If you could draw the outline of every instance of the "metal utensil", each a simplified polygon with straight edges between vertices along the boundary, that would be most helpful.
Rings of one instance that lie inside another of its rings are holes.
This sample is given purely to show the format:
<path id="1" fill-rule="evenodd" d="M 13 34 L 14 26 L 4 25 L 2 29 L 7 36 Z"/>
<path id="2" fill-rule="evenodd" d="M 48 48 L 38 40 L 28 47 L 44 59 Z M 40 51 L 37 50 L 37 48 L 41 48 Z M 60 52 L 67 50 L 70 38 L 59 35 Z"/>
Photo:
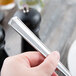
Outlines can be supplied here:
<path id="1" fill-rule="evenodd" d="M 46 57 L 47 55 L 51 53 L 51 51 L 40 41 L 28 27 L 17 17 L 13 17 L 9 22 L 9 25 L 13 27 L 26 41 L 27 39 L 28 44 L 29 43 L 36 49 Z M 60 62 L 59 61 L 57 68 L 66 76 L 71 76 L 71 75 L 67 68 Z"/>

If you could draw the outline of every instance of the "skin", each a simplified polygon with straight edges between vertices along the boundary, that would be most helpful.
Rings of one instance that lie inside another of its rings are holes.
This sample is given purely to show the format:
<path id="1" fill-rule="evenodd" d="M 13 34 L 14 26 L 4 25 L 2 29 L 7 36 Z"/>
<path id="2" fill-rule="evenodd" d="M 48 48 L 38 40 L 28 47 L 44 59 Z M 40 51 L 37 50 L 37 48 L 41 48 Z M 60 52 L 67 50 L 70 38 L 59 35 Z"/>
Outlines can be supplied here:
<path id="1" fill-rule="evenodd" d="M 55 51 L 56 52 L 53 52 L 45 58 L 43 55 L 38 52 L 28 52 L 24 53 L 14 56 L 9 57 L 5 59 L 1 72 L 1 76 L 58 76 L 55 71 L 56 68 L 58 64 L 60 57 L 59 53 Z"/>

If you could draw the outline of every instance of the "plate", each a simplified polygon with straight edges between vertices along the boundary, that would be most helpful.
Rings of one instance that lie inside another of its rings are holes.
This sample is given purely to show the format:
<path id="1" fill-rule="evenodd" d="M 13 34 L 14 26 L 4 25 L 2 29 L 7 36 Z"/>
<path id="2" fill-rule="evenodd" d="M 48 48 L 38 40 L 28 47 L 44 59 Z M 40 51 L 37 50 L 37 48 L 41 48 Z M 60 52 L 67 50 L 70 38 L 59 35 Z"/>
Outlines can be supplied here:
<path id="1" fill-rule="evenodd" d="M 69 49 L 68 60 L 68 67 L 72 75 L 72 76 L 76 76 L 76 39 L 71 46 L 70 51 Z"/>

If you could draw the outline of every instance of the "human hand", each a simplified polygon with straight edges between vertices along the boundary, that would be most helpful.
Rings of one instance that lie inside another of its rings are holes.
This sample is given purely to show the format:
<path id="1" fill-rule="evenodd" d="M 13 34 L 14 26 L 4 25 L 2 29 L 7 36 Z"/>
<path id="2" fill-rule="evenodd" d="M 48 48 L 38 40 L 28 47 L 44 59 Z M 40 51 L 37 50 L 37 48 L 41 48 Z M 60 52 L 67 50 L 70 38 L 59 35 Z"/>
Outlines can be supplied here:
<path id="1" fill-rule="evenodd" d="M 9 57 L 5 59 L 1 72 L 1 76 L 58 76 L 55 72 L 55 70 L 60 58 L 60 56 L 58 52 L 53 52 L 45 58 L 41 53 L 37 52 L 28 52 L 14 56 Z"/>

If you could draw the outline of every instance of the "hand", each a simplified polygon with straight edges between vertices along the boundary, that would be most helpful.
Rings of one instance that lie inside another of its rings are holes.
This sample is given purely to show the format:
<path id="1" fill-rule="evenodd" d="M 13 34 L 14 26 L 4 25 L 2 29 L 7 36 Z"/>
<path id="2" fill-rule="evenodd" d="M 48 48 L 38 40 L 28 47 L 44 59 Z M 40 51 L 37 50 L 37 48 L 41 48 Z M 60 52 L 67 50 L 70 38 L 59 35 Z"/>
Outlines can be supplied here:
<path id="1" fill-rule="evenodd" d="M 28 52 L 14 56 L 9 57 L 5 59 L 1 72 L 1 76 L 58 76 L 55 72 L 55 70 L 60 58 L 60 56 L 58 52 L 53 52 L 45 58 L 43 55 L 38 52 Z"/>

